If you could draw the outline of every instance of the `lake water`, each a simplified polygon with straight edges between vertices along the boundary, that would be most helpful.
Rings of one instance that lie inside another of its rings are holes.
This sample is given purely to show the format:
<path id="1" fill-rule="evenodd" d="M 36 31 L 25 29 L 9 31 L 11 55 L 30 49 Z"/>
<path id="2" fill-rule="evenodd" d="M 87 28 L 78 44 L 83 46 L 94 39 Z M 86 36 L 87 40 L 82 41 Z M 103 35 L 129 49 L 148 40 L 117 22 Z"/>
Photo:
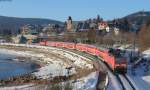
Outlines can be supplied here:
<path id="1" fill-rule="evenodd" d="M 13 58 L 14 60 L 16 56 L 11 55 L 2 53 L 0 51 L 0 80 L 9 78 L 10 77 L 14 77 L 23 75 L 28 74 L 36 70 L 37 66 L 36 64 L 29 62 L 21 62 L 13 60 Z"/>

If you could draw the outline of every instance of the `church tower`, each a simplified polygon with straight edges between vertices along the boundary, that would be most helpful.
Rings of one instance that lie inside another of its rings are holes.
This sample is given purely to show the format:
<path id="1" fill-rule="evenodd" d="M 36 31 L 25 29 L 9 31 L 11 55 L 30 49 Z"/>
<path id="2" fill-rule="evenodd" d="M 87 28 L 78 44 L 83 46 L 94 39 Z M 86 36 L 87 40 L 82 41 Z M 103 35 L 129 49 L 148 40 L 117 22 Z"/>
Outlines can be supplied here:
<path id="1" fill-rule="evenodd" d="M 73 30 L 73 25 L 71 16 L 69 16 L 67 22 L 67 30 L 68 32 L 72 32 Z"/>

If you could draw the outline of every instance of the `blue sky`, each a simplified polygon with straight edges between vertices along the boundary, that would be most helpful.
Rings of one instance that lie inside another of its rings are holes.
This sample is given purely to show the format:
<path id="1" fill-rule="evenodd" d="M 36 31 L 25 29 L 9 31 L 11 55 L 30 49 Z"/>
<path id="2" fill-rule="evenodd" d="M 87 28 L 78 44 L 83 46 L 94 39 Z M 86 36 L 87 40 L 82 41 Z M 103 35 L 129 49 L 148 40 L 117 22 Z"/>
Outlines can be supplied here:
<path id="1" fill-rule="evenodd" d="M 101 16 L 106 20 L 124 16 L 134 12 L 142 10 L 149 11 L 150 11 L 150 0 L 12 0 L 11 2 L 7 1 L 3 2 L 0 2 L 0 15 L 7 16 L 34 18 L 46 18 L 59 20 L 64 21 L 68 16 L 72 16 L 73 20 L 78 20 L 87 19 L 89 18 L 96 17 L 98 13 Z"/>

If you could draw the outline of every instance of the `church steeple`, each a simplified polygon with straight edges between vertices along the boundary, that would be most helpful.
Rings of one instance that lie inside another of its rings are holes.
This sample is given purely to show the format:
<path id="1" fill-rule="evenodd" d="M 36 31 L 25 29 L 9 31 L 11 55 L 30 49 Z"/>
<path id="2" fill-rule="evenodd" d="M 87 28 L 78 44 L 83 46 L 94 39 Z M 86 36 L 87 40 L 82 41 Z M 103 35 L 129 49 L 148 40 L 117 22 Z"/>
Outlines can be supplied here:
<path id="1" fill-rule="evenodd" d="M 71 16 L 69 16 L 67 20 L 67 30 L 68 32 L 72 32 L 73 30 L 73 25 Z"/>

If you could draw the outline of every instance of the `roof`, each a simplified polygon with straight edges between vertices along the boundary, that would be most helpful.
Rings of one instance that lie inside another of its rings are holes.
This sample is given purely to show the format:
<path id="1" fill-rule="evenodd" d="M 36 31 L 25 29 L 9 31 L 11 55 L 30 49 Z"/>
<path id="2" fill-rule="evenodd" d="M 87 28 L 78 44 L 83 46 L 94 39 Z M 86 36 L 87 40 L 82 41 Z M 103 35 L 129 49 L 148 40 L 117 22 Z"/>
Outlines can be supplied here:
<path id="1" fill-rule="evenodd" d="M 90 48 L 98 48 L 92 45 L 84 44 L 78 43 L 78 45 L 86 46 Z"/>

